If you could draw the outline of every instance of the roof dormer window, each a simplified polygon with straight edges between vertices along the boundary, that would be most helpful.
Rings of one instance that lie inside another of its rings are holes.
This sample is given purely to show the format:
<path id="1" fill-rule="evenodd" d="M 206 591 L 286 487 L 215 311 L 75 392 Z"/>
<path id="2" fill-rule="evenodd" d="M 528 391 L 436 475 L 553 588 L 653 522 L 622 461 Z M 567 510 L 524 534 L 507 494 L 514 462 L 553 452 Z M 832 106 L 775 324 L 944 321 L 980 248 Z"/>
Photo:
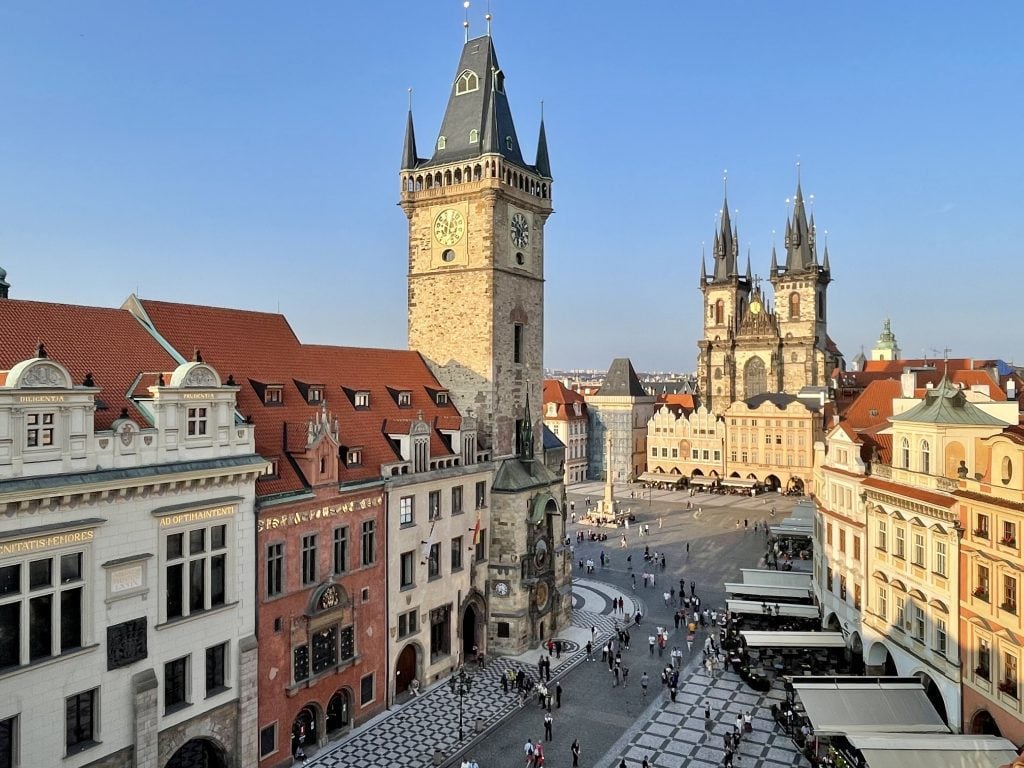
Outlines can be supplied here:
<path id="1" fill-rule="evenodd" d="M 409 407 L 412 405 L 411 401 L 412 397 L 412 393 L 409 391 L 399 391 L 397 397 L 397 402 L 400 407 Z"/>
<path id="2" fill-rule="evenodd" d="M 437 150 L 444 150 L 446 147 L 446 137 L 442 135 L 438 137 L 437 144 Z"/>
<path id="3" fill-rule="evenodd" d="M 573 405 L 574 411 L 574 415 L 577 416 L 581 416 L 581 404 L 578 402 L 574 402 Z"/>
<path id="4" fill-rule="evenodd" d="M 349 448 L 346 452 L 346 460 L 345 462 L 347 467 L 357 467 L 362 465 L 362 448 L 357 448 Z"/>
<path id="5" fill-rule="evenodd" d="M 435 395 L 435 404 L 439 406 L 443 406 L 449 404 L 449 395 L 447 391 L 438 391 Z"/>
<path id="6" fill-rule="evenodd" d="M 273 405 L 278 406 L 283 404 L 283 389 L 282 385 L 272 384 L 266 386 L 264 393 L 264 403 L 268 405 Z"/>
<path id="7" fill-rule="evenodd" d="M 469 134 L 469 142 L 472 144 L 478 143 L 479 139 L 479 131 L 476 129 L 472 129 Z"/>
<path id="8" fill-rule="evenodd" d="M 322 402 L 324 390 L 322 386 L 317 385 L 315 386 L 309 386 L 307 393 L 307 401 L 311 404 L 318 404 Z"/>
<path id="9" fill-rule="evenodd" d="M 354 404 L 357 409 L 366 409 L 370 407 L 370 393 L 367 391 L 357 391 L 354 395 Z"/>
<path id="10" fill-rule="evenodd" d="M 504 83 L 505 77 L 502 70 L 498 69 L 493 72 L 493 82 L 495 91 L 499 93 L 504 93 Z"/>
<path id="11" fill-rule="evenodd" d="M 507 150 L 511 151 L 512 149 L 513 151 L 513 141 L 511 137 L 512 136 L 506 136 L 506 142 L 505 140 Z"/>
<path id="12" fill-rule="evenodd" d="M 460 74 L 456 82 L 456 95 L 460 95 L 472 92 L 479 89 L 479 79 L 476 73 L 466 70 Z"/>
<path id="13" fill-rule="evenodd" d="M 557 414 L 557 404 L 553 402 L 547 403 L 547 417 L 555 417 Z"/>

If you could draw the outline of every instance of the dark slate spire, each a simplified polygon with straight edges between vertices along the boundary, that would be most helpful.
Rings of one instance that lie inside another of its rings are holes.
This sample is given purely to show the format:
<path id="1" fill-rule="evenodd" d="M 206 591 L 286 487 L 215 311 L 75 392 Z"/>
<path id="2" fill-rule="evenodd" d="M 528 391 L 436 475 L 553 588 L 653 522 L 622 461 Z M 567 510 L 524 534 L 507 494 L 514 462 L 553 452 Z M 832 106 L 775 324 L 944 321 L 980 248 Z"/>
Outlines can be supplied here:
<path id="1" fill-rule="evenodd" d="M 771 258 L 771 262 L 770 273 L 773 278 L 778 272 L 778 267 L 776 251 L 774 244 L 773 243 Z"/>
<path id="2" fill-rule="evenodd" d="M 823 270 L 826 274 L 830 274 L 830 270 L 829 253 L 827 243 L 824 248 Z"/>
<path id="3" fill-rule="evenodd" d="M 798 182 L 792 219 L 787 221 L 786 246 L 787 251 L 786 272 L 791 275 L 812 269 L 815 265 L 813 249 L 813 233 L 810 228 L 804 203 L 800 182 Z"/>
<path id="4" fill-rule="evenodd" d="M 551 178 L 551 171 L 547 144 L 545 126 L 543 116 L 541 119 L 535 165 L 537 171 L 542 177 Z"/>
<path id="5" fill-rule="evenodd" d="M 0 299 L 5 299 L 9 297 L 9 291 L 10 285 L 6 278 L 7 272 L 0 266 Z"/>
<path id="6" fill-rule="evenodd" d="M 738 235 L 732 227 L 729 215 L 727 198 L 724 198 L 720 230 L 716 235 L 713 258 L 714 262 L 714 268 L 713 283 L 725 282 L 737 275 L 736 262 L 738 247 Z"/>
<path id="7" fill-rule="evenodd" d="M 419 163 L 417 152 L 413 120 L 412 109 L 410 108 L 408 113 L 407 124 L 404 143 L 402 166 L 400 170 L 407 170 L 414 169 Z"/>
<path id="8" fill-rule="evenodd" d="M 745 279 L 748 284 L 752 284 L 752 273 L 750 255 L 748 248 L 748 255 L 746 269 Z"/>
<path id="9" fill-rule="evenodd" d="M 524 168 L 528 168 L 523 159 L 504 85 L 505 77 L 498 63 L 491 37 L 483 36 L 466 42 L 452 83 L 449 100 L 433 155 L 427 164 L 434 165 L 476 158 L 488 153 L 495 153 Z"/>
<path id="10" fill-rule="evenodd" d="M 528 461 L 534 459 L 534 443 L 532 423 L 529 404 L 529 395 L 527 392 L 524 410 L 524 417 L 522 421 L 520 446 L 521 450 L 520 455 L 520 459 Z"/>
<path id="11" fill-rule="evenodd" d="M 705 258 L 704 254 L 702 251 L 701 266 L 700 283 L 702 287 L 706 284 L 707 280 L 707 276 Z"/>

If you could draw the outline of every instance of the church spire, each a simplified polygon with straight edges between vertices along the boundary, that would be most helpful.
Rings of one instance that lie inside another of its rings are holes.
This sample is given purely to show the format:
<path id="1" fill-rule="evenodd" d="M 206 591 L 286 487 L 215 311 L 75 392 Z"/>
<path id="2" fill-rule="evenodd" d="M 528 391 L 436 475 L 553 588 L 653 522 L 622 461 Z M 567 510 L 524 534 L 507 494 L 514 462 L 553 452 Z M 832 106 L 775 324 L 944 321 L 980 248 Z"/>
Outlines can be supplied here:
<path id="1" fill-rule="evenodd" d="M 772 247 L 771 260 L 770 275 L 774 278 L 778 271 L 778 266 L 776 250 L 774 243 Z"/>
<path id="2" fill-rule="evenodd" d="M 403 157 L 401 170 L 410 170 L 415 168 L 419 161 L 417 154 L 411 102 L 408 113 L 406 130 L 403 151 Z"/>
<path id="3" fill-rule="evenodd" d="M 752 274 L 750 254 L 748 249 L 746 269 L 745 279 L 748 285 L 751 285 L 753 281 Z"/>
<path id="4" fill-rule="evenodd" d="M 732 226 L 729 214 L 727 197 L 724 197 L 719 232 L 716 232 L 713 258 L 714 262 L 714 268 L 713 283 L 726 282 L 732 278 L 738 276 L 736 262 L 738 250 L 738 233 Z"/>
<path id="5" fill-rule="evenodd" d="M 786 247 L 787 251 L 786 270 L 787 274 L 791 275 L 809 270 L 815 266 L 813 234 L 809 224 L 800 181 L 798 181 L 793 210 L 792 219 L 787 221 L 786 238 Z"/>
<path id="6" fill-rule="evenodd" d="M 551 178 L 551 171 L 546 136 L 544 119 L 542 114 L 540 125 L 535 165 L 537 173 L 547 178 Z"/>
<path id="7" fill-rule="evenodd" d="M 700 284 L 702 288 L 707 283 L 707 277 L 705 256 L 702 250 L 701 265 Z"/>

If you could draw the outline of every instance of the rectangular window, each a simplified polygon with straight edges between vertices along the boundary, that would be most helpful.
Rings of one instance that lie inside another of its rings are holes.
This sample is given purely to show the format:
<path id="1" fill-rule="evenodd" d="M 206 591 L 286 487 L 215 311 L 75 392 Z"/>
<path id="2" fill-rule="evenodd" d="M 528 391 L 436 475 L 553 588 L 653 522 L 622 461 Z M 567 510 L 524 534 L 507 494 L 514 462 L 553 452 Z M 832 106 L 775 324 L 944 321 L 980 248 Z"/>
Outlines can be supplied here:
<path id="1" fill-rule="evenodd" d="M 903 624 L 905 617 L 905 598 L 898 596 L 895 599 L 895 611 L 893 619 L 893 625 L 903 630 Z"/>
<path id="2" fill-rule="evenodd" d="M 679 457 L 678 454 L 678 448 L 672 448 L 671 451 L 671 458 L 676 459 Z"/>
<path id="3" fill-rule="evenodd" d="M 27 447 L 47 447 L 53 445 L 54 425 L 54 412 L 46 413 L 30 413 L 26 415 L 26 443 Z"/>
<path id="4" fill-rule="evenodd" d="M 348 527 L 335 528 L 333 535 L 333 573 L 338 576 L 347 570 L 348 552 Z"/>
<path id="5" fill-rule="evenodd" d="M 976 666 L 975 671 L 976 675 L 986 680 L 991 680 L 991 650 L 989 642 L 986 638 L 978 638 L 976 654 Z"/>
<path id="6" fill-rule="evenodd" d="M 944 656 L 946 655 L 947 649 L 948 638 L 946 621 L 941 618 L 936 618 L 935 624 L 936 632 L 936 650 Z"/>
<path id="7" fill-rule="evenodd" d="M 840 529 L 838 533 L 839 533 L 839 550 L 842 554 L 846 552 L 846 533 L 845 529 Z"/>
<path id="8" fill-rule="evenodd" d="M 302 537 L 301 551 L 302 561 L 302 583 L 304 586 L 316 583 L 317 579 L 317 534 L 307 534 Z"/>
<path id="9" fill-rule="evenodd" d="M 887 522 L 884 520 L 878 520 L 877 537 L 877 548 L 883 551 L 887 551 Z"/>
<path id="10" fill-rule="evenodd" d="M 475 488 L 475 499 L 476 509 L 484 509 L 487 505 L 487 494 L 486 481 L 477 481 Z"/>
<path id="11" fill-rule="evenodd" d="M 367 520 L 362 523 L 362 562 L 363 566 L 367 566 L 372 565 L 375 561 L 375 520 Z"/>
<path id="12" fill-rule="evenodd" d="M 206 696 L 210 697 L 226 689 L 226 677 L 227 643 L 223 643 L 206 649 Z"/>
<path id="13" fill-rule="evenodd" d="M 358 409 L 365 409 L 370 407 L 370 393 L 367 391 L 359 391 L 354 394 L 354 406 Z"/>
<path id="14" fill-rule="evenodd" d="M 227 537 L 225 524 L 192 529 L 187 532 L 187 546 L 184 532 L 168 534 L 164 540 L 164 553 L 166 585 L 165 607 L 167 620 L 179 618 L 224 605 L 227 598 Z"/>
<path id="15" fill-rule="evenodd" d="M 913 637 L 920 642 L 923 643 L 925 639 L 925 620 L 923 608 L 914 602 L 912 611 L 913 621 Z"/>
<path id="16" fill-rule="evenodd" d="M 400 554 L 400 588 L 409 588 L 414 585 L 415 571 L 415 552 L 409 551 Z"/>
<path id="17" fill-rule="evenodd" d="M 440 519 L 441 515 L 441 493 L 439 490 L 429 492 L 428 499 L 428 515 L 430 520 L 432 521 Z"/>
<path id="18" fill-rule="evenodd" d="M 826 573 L 827 573 L 826 578 L 825 587 L 829 592 L 833 591 L 833 582 L 834 576 L 832 567 L 828 567 Z"/>
<path id="19" fill-rule="evenodd" d="M 858 583 L 854 585 L 854 605 L 857 610 L 861 609 L 862 601 L 862 586 Z"/>
<path id="20" fill-rule="evenodd" d="M 698 449 L 692 449 L 691 456 L 692 460 L 696 461 L 699 460 L 699 453 Z"/>
<path id="21" fill-rule="evenodd" d="M 845 574 L 840 574 L 839 581 L 839 593 L 840 599 L 845 601 L 847 596 L 847 578 Z"/>
<path id="22" fill-rule="evenodd" d="M 486 536 L 487 534 L 486 529 L 481 529 L 479 532 L 475 548 L 475 558 L 476 562 L 480 562 L 486 559 Z"/>
<path id="23" fill-rule="evenodd" d="M 1003 600 L 1001 606 L 1002 609 L 1017 614 L 1017 579 L 1007 575 L 1003 575 Z"/>
<path id="24" fill-rule="evenodd" d="M 976 573 L 975 586 L 973 590 L 973 595 L 984 600 L 988 600 L 989 596 L 989 567 L 979 564 L 976 567 Z"/>
<path id="25" fill-rule="evenodd" d="M 1004 651 L 1003 658 L 1003 679 L 1000 688 L 1001 691 L 1010 695 L 1014 698 L 1018 698 L 1018 661 L 1016 655 L 1010 651 Z"/>
<path id="26" fill-rule="evenodd" d="M 10 717 L 0 721 L 0 768 L 15 768 L 18 764 L 18 717 Z"/>
<path id="27" fill-rule="evenodd" d="M 947 576 L 947 545 L 945 541 L 935 540 L 935 573 L 944 577 Z"/>
<path id="28" fill-rule="evenodd" d="M 362 465 L 362 450 L 358 449 L 349 449 L 346 454 L 346 467 L 357 467 Z"/>
<path id="29" fill-rule="evenodd" d="M 1006 546 L 1012 547 L 1016 547 L 1016 523 L 1009 521 L 1003 521 L 1002 526 L 1002 533 L 1000 543 Z"/>
<path id="30" fill-rule="evenodd" d="M 658 455 L 658 451 L 657 447 L 652 447 L 651 450 L 651 456 L 656 459 Z"/>
<path id="31" fill-rule="evenodd" d="M 713 450 L 713 460 L 717 462 L 721 460 L 721 453 L 719 450 L 715 450 L 714 452 Z"/>
<path id="32" fill-rule="evenodd" d="M 319 675 L 337 666 L 338 660 L 338 645 L 337 626 L 331 626 L 325 629 L 315 632 L 312 636 L 312 675 Z"/>
<path id="33" fill-rule="evenodd" d="M 860 536 L 854 534 L 853 539 L 853 557 L 855 561 L 861 561 L 861 541 Z"/>
<path id="34" fill-rule="evenodd" d="M 826 525 L 826 544 L 830 546 L 833 544 L 833 526 L 831 522 L 827 522 Z"/>
<path id="35" fill-rule="evenodd" d="M 887 588 L 883 586 L 879 586 L 878 589 L 877 610 L 878 614 L 883 620 L 887 620 L 888 616 L 887 603 L 887 599 L 888 595 Z"/>
<path id="36" fill-rule="evenodd" d="M 435 543 L 430 545 L 428 560 L 428 579 L 434 579 L 439 578 L 441 574 L 440 557 L 440 543 Z"/>
<path id="37" fill-rule="evenodd" d="M 274 723 L 261 729 L 260 734 L 260 759 L 264 758 L 272 754 L 277 751 L 277 723 Z"/>
<path id="38" fill-rule="evenodd" d="M 451 490 L 451 515 L 459 515 L 463 513 L 463 486 L 459 485 L 460 486 L 454 486 Z"/>
<path id="39" fill-rule="evenodd" d="M 901 527 L 897 526 L 894 530 L 895 534 L 895 550 L 894 555 L 899 558 L 905 559 L 905 530 Z"/>
<path id="40" fill-rule="evenodd" d="M 374 700 L 374 675 L 371 673 L 361 679 L 360 686 L 360 703 L 362 706 L 366 706 Z"/>
<path id="41" fill-rule="evenodd" d="M 414 496 L 407 496 L 401 498 L 399 502 L 399 524 L 403 526 L 412 525 L 414 521 Z"/>
<path id="42" fill-rule="evenodd" d="M 205 436 L 207 433 L 207 407 L 191 407 L 187 409 L 187 432 L 188 436 Z"/>
<path id="43" fill-rule="evenodd" d="M 83 645 L 83 618 L 85 614 L 83 572 L 83 553 L 77 552 L 29 560 L 0 567 L 0 669 L 22 665 L 78 649 Z"/>
<path id="44" fill-rule="evenodd" d="M 65 698 L 65 733 L 66 751 L 70 754 L 79 752 L 95 744 L 97 740 L 96 723 L 96 711 L 98 704 L 98 688 Z"/>
<path id="45" fill-rule="evenodd" d="M 164 671 L 164 702 L 165 712 L 170 712 L 187 704 L 188 660 L 187 656 L 166 663 Z"/>
<path id="46" fill-rule="evenodd" d="M 283 388 L 279 385 L 269 385 L 265 388 L 264 399 L 265 404 L 272 405 L 281 405 L 283 402 Z"/>
<path id="47" fill-rule="evenodd" d="M 412 610 L 399 615 L 398 620 L 398 638 L 402 639 L 411 635 L 418 631 L 418 610 Z"/>
<path id="48" fill-rule="evenodd" d="M 284 563 L 284 544 L 280 542 L 267 545 L 266 574 L 266 593 L 268 597 L 272 597 L 280 595 L 283 591 Z"/>
<path id="49" fill-rule="evenodd" d="M 702 450 L 702 458 L 705 462 L 710 460 L 710 455 L 709 450 Z"/>
<path id="50" fill-rule="evenodd" d="M 518 322 L 513 325 L 513 359 L 514 363 L 519 364 L 523 363 L 524 341 L 524 326 Z"/>
<path id="51" fill-rule="evenodd" d="M 924 533 L 913 533 L 913 564 L 921 567 L 925 567 L 925 552 Z"/>
<path id="52" fill-rule="evenodd" d="M 462 571 L 463 565 L 463 537 L 459 536 L 451 539 L 451 568 L 452 572 Z"/>
<path id="53" fill-rule="evenodd" d="M 667 458 L 668 456 L 668 450 L 666 447 L 662 447 L 664 448 L 661 448 L 661 457 L 663 458 Z"/>
<path id="54" fill-rule="evenodd" d="M 989 516 L 985 514 L 978 514 L 974 535 L 979 538 L 985 539 L 989 539 Z"/>

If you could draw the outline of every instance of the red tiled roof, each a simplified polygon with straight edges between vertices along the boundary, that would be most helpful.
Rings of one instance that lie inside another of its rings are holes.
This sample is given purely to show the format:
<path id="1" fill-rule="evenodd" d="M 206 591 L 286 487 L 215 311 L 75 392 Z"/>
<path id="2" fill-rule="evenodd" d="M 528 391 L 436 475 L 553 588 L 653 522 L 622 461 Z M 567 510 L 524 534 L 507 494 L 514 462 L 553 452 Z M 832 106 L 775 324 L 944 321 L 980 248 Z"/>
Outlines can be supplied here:
<path id="1" fill-rule="evenodd" d="M 677 405 L 689 411 L 693 411 L 696 407 L 693 394 L 672 393 L 661 396 L 658 401 L 673 405 Z"/>
<path id="2" fill-rule="evenodd" d="M 925 358 L 927 359 L 872 360 L 865 361 L 863 370 L 870 372 L 887 372 L 899 375 L 907 368 L 933 368 L 940 371 L 944 369 L 951 372 L 955 370 L 968 370 L 980 367 L 970 358 L 956 358 L 943 361 Z"/>
<path id="3" fill-rule="evenodd" d="M 451 452 L 437 429 L 458 429 L 462 419 L 452 402 L 439 406 L 432 393 L 443 389 L 419 354 L 413 351 L 301 344 L 283 315 L 231 309 L 147 301 L 140 302 L 157 331 L 181 354 L 199 347 L 205 360 L 225 376 L 232 373 L 241 386 L 237 408 L 255 423 L 256 451 L 269 458 L 280 457 L 277 477 L 259 479 L 256 490 L 262 495 L 298 490 L 308 485 L 294 461 L 284 460 L 286 452 L 301 453 L 305 447 L 307 422 L 319 414 L 322 403 L 308 403 L 297 382 L 322 382 L 327 411 L 339 421 L 339 440 L 343 447 L 362 447 L 361 465 L 350 467 L 339 461 L 339 480 L 343 483 L 379 478 L 381 464 L 401 460 L 387 436 L 387 428 L 407 433 L 412 419 L 420 415 L 437 428 L 432 430 L 431 456 L 451 456 Z M 281 405 L 266 405 L 250 381 L 284 384 Z M 370 408 L 356 408 L 345 391 L 367 391 L 370 395 Z M 411 406 L 399 406 L 391 391 L 410 391 Z"/>
<path id="4" fill-rule="evenodd" d="M 128 397 L 141 373 L 173 370 L 179 364 L 138 323 L 126 310 L 21 300 L 0 299 L 0 368 L 7 371 L 19 362 L 35 356 L 37 343 L 43 342 L 49 357 L 65 366 L 71 374 L 75 383 L 81 383 L 87 373 L 92 372 L 95 383 L 101 390 L 97 397 L 106 407 L 95 412 L 95 429 L 108 429 L 126 407 L 132 420 L 142 425 L 151 423 Z"/>
<path id="5" fill-rule="evenodd" d="M 560 381 L 553 379 L 544 379 L 542 394 L 545 415 L 547 411 L 547 404 L 556 403 L 556 416 L 550 417 L 558 420 L 583 419 L 587 417 L 587 407 L 584 396 L 573 390 L 566 388 Z M 574 408 L 570 406 L 575 403 L 580 403 L 580 416 L 576 416 Z"/>
<path id="6" fill-rule="evenodd" d="M 886 423 L 893 412 L 893 400 L 901 395 L 901 385 L 898 379 L 878 379 L 869 383 L 863 391 L 845 412 L 843 418 L 853 430 L 858 432 Z"/>

